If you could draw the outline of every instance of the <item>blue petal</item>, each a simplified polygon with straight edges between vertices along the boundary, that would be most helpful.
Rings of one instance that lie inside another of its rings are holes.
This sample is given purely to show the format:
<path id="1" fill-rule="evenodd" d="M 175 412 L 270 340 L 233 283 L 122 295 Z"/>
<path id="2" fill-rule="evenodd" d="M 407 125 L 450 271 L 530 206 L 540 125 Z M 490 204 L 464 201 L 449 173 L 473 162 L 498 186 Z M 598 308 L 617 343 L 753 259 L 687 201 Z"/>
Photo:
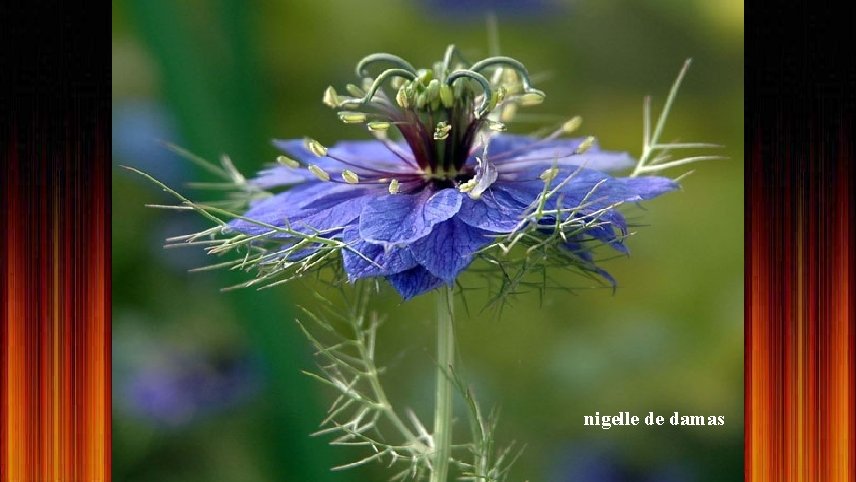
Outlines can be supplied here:
<path id="1" fill-rule="evenodd" d="M 624 254 L 628 254 L 629 252 L 628 248 L 623 243 L 623 238 L 616 234 L 614 226 L 605 224 L 587 229 L 584 232 L 601 242 Z"/>
<path id="2" fill-rule="evenodd" d="M 555 164 L 562 166 L 584 166 L 590 169 L 605 171 L 624 169 L 633 165 L 635 160 L 626 153 L 620 152 L 601 151 L 596 143 L 589 148 L 584 154 L 576 154 L 576 151 L 585 138 L 569 139 L 540 140 L 532 137 L 508 135 L 499 135 L 491 139 L 488 158 L 495 164 L 500 172 L 536 167 L 546 169 Z"/>
<path id="3" fill-rule="evenodd" d="M 413 173 L 415 163 L 409 147 L 406 143 L 392 143 L 393 147 L 398 150 L 398 154 L 392 151 L 383 141 L 377 140 L 368 141 L 345 141 L 339 142 L 327 150 L 330 156 L 345 160 L 357 166 L 345 166 L 358 172 L 360 166 L 368 169 L 378 169 L 388 172 Z M 408 161 L 413 163 L 408 165 Z M 400 158 L 404 157 L 407 161 Z"/>
<path id="4" fill-rule="evenodd" d="M 593 262 L 593 254 L 591 249 L 587 249 L 582 243 L 582 239 L 578 235 L 573 237 L 569 237 L 569 241 L 564 244 L 565 248 L 567 249 L 576 256 L 580 259 L 589 263 Z"/>
<path id="5" fill-rule="evenodd" d="M 472 261 L 477 251 L 490 243 L 492 239 L 485 235 L 483 231 L 469 226 L 455 217 L 436 225 L 429 235 L 413 243 L 412 250 L 414 258 L 434 275 L 448 282 L 453 281 L 461 271 L 465 269 Z"/>
<path id="6" fill-rule="evenodd" d="M 579 239 L 583 240 L 583 235 L 587 235 L 596 240 L 608 245 L 614 249 L 624 254 L 628 254 L 629 250 L 623 243 L 624 237 L 628 234 L 627 223 L 623 215 L 618 210 L 608 210 L 598 213 L 596 219 L 592 216 L 577 216 L 582 218 L 588 223 L 595 223 L 596 225 L 588 228 L 578 235 Z"/>
<path id="7" fill-rule="evenodd" d="M 496 190 L 501 189 L 506 197 L 511 201 L 528 207 L 536 200 L 543 190 L 544 184 L 542 180 L 532 181 L 519 181 L 515 180 L 510 182 L 506 179 L 501 178 L 491 189 Z"/>
<path id="8" fill-rule="evenodd" d="M 418 265 L 408 248 L 390 247 L 386 250 L 382 245 L 368 243 L 362 240 L 359 235 L 359 229 L 357 225 L 351 225 L 343 231 L 343 239 L 354 251 L 347 249 L 342 251 L 344 268 L 350 281 L 368 277 L 389 275 L 410 269 Z"/>
<path id="9" fill-rule="evenodd" d="M 637 196 L 639 200 L 646 200 L 654 198 L 665 193 L 678 190 L 681 186 L 673 180 L 668 178 L 655 176 L 641 176 L 643 177 L 625 178 L 618 178 L 617 181 L 623 183 L 629 194 Z"/>
<path id="10" fill-rule="evenodd" d="M 617 286 L 617 280 L 606 270 L 596 266 L 595 265 L 591 271 L 599 276 L 610 285 L 614 293 Z"/>
<path id="11" fill-rule="evenodd" d="M 444 284 L 442 280 L 434 276 L 424 268 L 418 266 L 409 270 L 385 277 L 396 290 L 397 290 L 405 301 L 413 297 L 441 286 Z"/>
<path id="12" fill-rule="evenodd" d="M 488 157 L 512 157 L 517 154 L 523 154 L 533 147 L 560 147 L 567 144 L 569 140 L 565 139 L 560 139 L 548 141 L 541 138 L 523 135 L 507 134 L 498 134 L 491 137 L 488 150 Z M 577 140 L 577 145 L 581 140 Z"/>
<path id="13" fill-rule="evenodd" d="M 311 153 L 305 146 L 304 140 L 274 140 L 273 145 L 300 162 L 305 166 L 295 168 L 277 164 L 262 170 L 248 182 L 262 189 L 269 189 L 275 187 L 302 183 L 308 181 L 317 181 L 317 177 L 305 168 L 306 164 L 314 164 L 320 167 L 332 175 L 338 174 L 345 168 L 342 163 L 326 157 L 320 158 Z"/>
<path id="14" fill-rule="evenodd" d="M 613 178 L 606 173 L 581 167 L 571 166 L 559 166 L 557 175 L 550 185 L 550 190 L 560 186 L 560 191 L 564 198 L 563 206 L 570 207 L 576 206 L 568 196 L 572 196 L 575 200 L 580 200 L 593 189 L 597 187 L 596 193 L 600 195 Z M 507 186 L 513 189 L 513 194 L 515 198 L 523 197 L 534 200 L 544 189 L 544 183 L 539 176 L 543 173 L 543 169 L 539 166 L 516 172 L 502 174 L 499 182 L 505 181 Z M 556 201 L 558 196 L 553 196 L 551 200 Z"/>
<path id="15" fill-rule="evenodd" d="M 611 274 L 605 270 L 597 266 L 593 261 L 593 256 L 592 251 L 584 246 L 579 242 L 581 238 L 575 237 L 572 240 L 565 243 L 565 248 L 569 250 L 575 256 L 582 261 L 581 268 L 586 271 L 596 274 L 599 276 L 612 287 L 614 291 L 617 286 L 617 282 Z"/>
<path id="16" fill-rule="evenodd" d="M 357 220 L 365 204 L 381 194 L 368 190 L 353 190 L 334 193 L 319 200 L 311 205 L 311 211 L 299 216 L 294 216 L 288 219 L 290 226 L 295 229 L 305 232 L 323 231 L 342 228 Z"/>
<path id="17" fill-rule="evenodd" d="M 313 174 L 303 167 L 295 168 L 279 165 L 277 165 L 261 170 L 254 178 L 249 181 L 250 184 L 265 190 L 275 187 L 301 183 L 318 179 Z"/>
<path id="18" fill-rule="evenodd" d="M 345 169 L 349 169 L 359 174 L 407 174 L 414 173 L 416 168 L 409 147 L 405 144 L 395 144 L 398 154 L 394 153 L 380 140 L 364 141 L 346 141 L 338 143 L 328 149 L 328 156 L 318 157 L 308 150 L 303 139 L 294 139 L 290 140 L 274 140 L 273 145 L 305 165 L 312 164 L 319 166 L 332 176 L 336 176 Z M 276 165 L 260 171 L 249 183 L 264 189 L 316 180 L 315 176 L 304 167 L 294 168 L 280 165 Z"/>
<path id="19" fill-rule="evenodd" d="M 415 194 L 397 194 L 385 195 L 369 200 L 365 205 L 360 216 L 360 236 L 368 242 L 385 245 L 408 244 L 429 234 L 435 225 L 452 217 L 457 213 L 461 205 L 461 194 L 455 189 L 448 188 L 437 192 L 427 189 Z"/>
<path id="20" fill-rule="evenodd" d="M 590 149 L 583 154 L 574 154 L 574 150 L 547 148 L 540 148 L 528 152 L 512 159 L 496 161 L 497 167 L 500 172 L 505 172 L 533 167 L 539 167 L 543 170 L 555 165 L 562 166 L 580 166 L 601 171 L 612 171 L 624 169 L 634 165 L 634 159 L 624 152 L 617 152 L 599 151 Z"/>
<path id="21" fill-rule="evenodd" d="M 633 202 L 650 199 L 664 193 L 678 189 L 680 185 L 667 178 L 649 176 L 637 178 L 614 178 L 600 171 L 578 167 L 566 166 L 559 168 L 559 172 L 551 186 L 555 187 L 561 184 L 562 206 L 568 208 L 578 206 L 584 202 L 587 207 L 581 211 L 585 213 L 603 209 L 620 202 Z M 498 183 L 504 182 L 514 188 L 513 197 L 520 200 L 527 198 L 535 199 L 542 192 L 544 185 L 538 177 L 542 171 L 538 167 L 510 174 L 503 175 Z M 555 207 L 559 196 L 554 196 L 548 203 L 548 207 Z"/>
<path id="22" fill-rule="evenodd" d="M 341 163 L 329 157 L 318 157 L 306 148 L 305 140 L 301 139 L 291 139 L 289 140 L 273 140 L 272 142 L 275 146 L 303 164 L 314 164 L 327 170 L 334 170 L 338 169 L 340 171 L 344 169 Z"/>
<path id="23" fill-rule="evenodd" d="M 596 220 L 600 225 L 586 229 L 584 233 L 622 253 L 627 253 L 628 249 L 623 243 L 623 236 L 627 234 L 627 223 L 619 211 L 609 207 L 621 202 L 634 202 L 650 199 L 659 195 L 679 188 L 678 184 L 669 179 L 660 177 L 614 178 L 601 172 L 588 169 L 563 167 L 553 183 L 555 187 L 569 177 L 568 181 L 561 189 L 561 207 L 568 208 L 585 205 L 579 209 L 578 216 L 589 221 Z M 539 174 L 536 168 L 519 174 L 519 178 L 497 183 L 493 190 L 500 188 L 505 189 L 509 197 L 520 203 L 534 201 L 543 190 L 544 185 L 541 180 L 528 180 Z M 555 209 L 559 203 L 557 195 L 546 204 L 548 209 Z M 469 207 L 463 206 L 462 213 Z"/>
<path id="24" fill-rule="evenodd" d="M 328 148 L 328 156 L 318 157 L 306 148 L 304 140 L 274 140 L 273 142 L 276 147 L 291 155 L 304 164 L 314 164 L 337 173 L 347 168 L 358 173 L 362 170 L 378 170 L 406 173 L 413 173 L 415 169 L 400 157 L 412 162 L 412 153 L 406 144 L 393 144 L 399 152 L 398 156 L 381 140 L 360 141 L 342 141 Z"/>
<path id="25" fill-rule="evenodd" d="M 262 226 L 258 223 L 280 227 L 284 226 L 287 216 L 292 215 L 301 215 L 306 213 L 296 204 L 292 200 L 293 191 L 287 191 L 255 203 L 252 206 L 242 217 L 259 222 L 257 223 L 242 219 L 235 219 L 229 222 L 230 227 L 239 232 L 250 235 L 260 235 L 269 232 L 270 228 Z"/>
<path id="26" fill-rule="evenodd" d="M 380 194 L 378 190 L 370 188 L 363 188 L 347 185 L 333 185 L 325 183 L 313 183 L 296 187 L 288 191 L 273 196 L 255 204 L 244 214 L 245 218 L 278 227 L 288 226 L 303 233 L 310 233 L 342 227 L 357 219 L 366 201 Z M 232 228 L 246 234 L 257 235 L 267 233 L 271 229 L 243 219 L 236 219 L 229 223 Z"/>
<path id="27" fill-rule="evenodd" d="M 583 242 L 587 242 L 590 245 L 597 241 L 596 245 L 604 244 L 624 254 L 629 254 L 629 250 L 623 242 L 624 238 L 627 234 L 626 223 L 621 215 L 616 211 L 609 211 L 598 217 L 598 224 L 592 227 L 586 228 L 574 235 L 568 235 L 569 243 L 578 248 L 583 248 Z M 554 232 L 555 218 L 551 216 L 543 219 L 541 224 L 545 227 L 540 230 L 545 234 Z M 590 216 L 586 221 L 590 221 Z"/>
<path id="28" fill-rule="evenodd" d="M 511 192 L 512 188 L 501 185 L 495 184 L 476 201 L 467 196 L 463 196 L 461 207 L 456 217 L 471 226 L 498 233 L 506 233 L 512 231 L 519 223 L 526 208 L 534 201 L 534 197 L 526 202 L 522 202 Z"/>

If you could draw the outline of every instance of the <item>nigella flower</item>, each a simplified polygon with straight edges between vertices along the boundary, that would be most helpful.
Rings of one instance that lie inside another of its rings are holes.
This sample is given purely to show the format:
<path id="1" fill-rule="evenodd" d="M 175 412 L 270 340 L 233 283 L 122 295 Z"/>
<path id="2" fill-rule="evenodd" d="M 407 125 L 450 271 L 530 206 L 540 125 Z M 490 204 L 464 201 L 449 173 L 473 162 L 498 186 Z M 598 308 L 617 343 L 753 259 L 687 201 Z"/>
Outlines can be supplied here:
<path id="1" fill-rule="evenodd" d="M 493 57 L 470 64 L 452 46 L 432 69 L 416 69 L 402 59 L 388 54 L 373 54 L 357 64 L 357 75 L 364 78 L 362 87 L 348 85 L 349 96 L 341 96 L 331 87 L 325 92 L 324 103 L 340 110 L 339 116 L 345 123 L 365 123 L 376 140 L 339 142 L 328 148 L 311 139 L 274 141 L 288 155 L 279 157 L 280 164 L 263 171 L 248 184 L 263 190 L 285 189 L 270 197 L 253 203 L 243 217 L 230 223 L 232 229 L 249 236 L 262 236 L 273 226 L 344 242 L 342 264 L 349 281 L 382 276 L 406 299 L 454 281 L 484 248 L 517 232 L 551 233 L 568 221 L 578 221 L 573 229 L 562 232 L 562 246 L 584 267 L 612 282 L 607 273 L 595 265 L 589 246 L 593 240 L 623 252 L 627 223 L 617 208 L 620 204 L 650 199 L 679 187 L 672 180 L 658 176 L 616 177 L 608 173 L 634 164 L 627 154 L 600 150 L 593 138 L 561 138 L 580 126 L 576 117 L 546 137 L 539 138 L 502 133 L 518 107 L 542 102 L 544 94 L 531 86 L 526 68 L 509 57 Z M 302 244 L 300 250 L 288 252 L 289 260 L 310 255 L 320 244 Z M 394 66 L 371 78 L 368 68 L 380 62 Z M 394 141 L 388 133 L 397 131 L 400 138 Z M 526 217 L 537 209 L 539 218 Z"/>
<path id="2" fill-rule="evenodd" d="M 122 401 L 130 413 L 155 423 L 167 426 L 178 426 L 186 424 L 198 417 L 219 412 L 248 401 L 260 391 L 263 379 L 257 362 L 244 354 L 238 357 L 224 356 L 205 356 L 162 350 L 163 360 L 151 359 L 143 366 L 136 367 L 122 388 Z"/>
<path id="3" fill-rule="evenodd" d="M 660 464 L 655 463 L 643 468 L 635 466 L 627 460 L 627 456 L 615 445 L 607 443 L 592 443 L 587 440 L 587 444 L 574 444 L 563 449 L 557 455 L 556 465 L 553 469 L 551 480 L 562 482 L 690 482 L 698 480 L 698 475 L 692 467 L 675 460 L 670 460 Z"/>

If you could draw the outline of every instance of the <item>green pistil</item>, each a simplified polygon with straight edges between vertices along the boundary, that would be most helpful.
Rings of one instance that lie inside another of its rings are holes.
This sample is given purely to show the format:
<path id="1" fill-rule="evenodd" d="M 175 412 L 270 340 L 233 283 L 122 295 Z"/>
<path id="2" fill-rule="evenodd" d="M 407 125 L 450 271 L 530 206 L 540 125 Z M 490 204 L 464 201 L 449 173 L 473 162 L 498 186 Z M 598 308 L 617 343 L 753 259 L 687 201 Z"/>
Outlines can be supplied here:
<path id="1" fill-rule="evenodd" d="M 448 181 L 453 180 L 459 175 L 459 171 L 453 168 L 449 170 L 443 169 L 442 167 L 435 171 L 430 167 L 423 169 L 422 176 L 424 180 L 429 181 Z"/>
<path id="2" fill-rule="evenodd" d="M 509 106 L 533 105 L 543 100 L 545 94 L 532 86 L 528 71 L 522 63 L 510 57 L 491 57 L 472 63 L 466 60 L 454 46 L 448 46 L 442 61 L 434 63 L 431 68 L 418 69 L 404 59 L 388 53 L 378 53 L 367 56 L 357 64 L 356 71 L 361 87 L 350 83 L 345 89 L 351 96 L 339 95 L 331 86 L 322 97 L 326 105 L 344 110 L 338 114 L 345 123 L 361 123 L 371 121 L 368 128 L 375 133 L 378 126 L 394 126 L 410 146 L 416 160 L 428 179 L 453 180 L 465 162 L 474 143 L 482 131 L 502 131 L 516 109 Z M 373 74 L 381 64 L 385 69 Z"/>

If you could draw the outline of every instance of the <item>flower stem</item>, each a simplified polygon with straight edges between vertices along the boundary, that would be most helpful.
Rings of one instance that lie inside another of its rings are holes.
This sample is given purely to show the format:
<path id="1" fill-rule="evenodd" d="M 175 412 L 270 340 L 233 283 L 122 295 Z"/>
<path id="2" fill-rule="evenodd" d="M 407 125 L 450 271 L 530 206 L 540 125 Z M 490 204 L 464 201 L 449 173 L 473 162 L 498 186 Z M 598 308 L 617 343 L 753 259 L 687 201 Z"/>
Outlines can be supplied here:
<path id="1" fill-rule="evenodd" d="M 437 295 L 437 362 L 436 385 L 436 399 L 433 440 L 434 444 L 434 455 L 430 482 L 447 482 L 451 452 L 452 435 L 451 430 L 453 410 L 452 401 L 453 387 L 452 374 L 455 358 L 452 291 L 452 287 L 444 287 Z"/>

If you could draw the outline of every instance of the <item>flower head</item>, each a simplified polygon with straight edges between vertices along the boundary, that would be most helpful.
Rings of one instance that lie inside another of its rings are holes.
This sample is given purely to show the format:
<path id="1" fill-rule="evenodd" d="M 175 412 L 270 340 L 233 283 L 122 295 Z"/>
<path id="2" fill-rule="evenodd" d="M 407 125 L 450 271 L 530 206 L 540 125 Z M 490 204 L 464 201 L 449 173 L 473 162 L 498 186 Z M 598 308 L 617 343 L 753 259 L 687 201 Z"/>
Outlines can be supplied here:
<path id="1" fill-rule="evenodd" d="M 263 190 L 286 188 L 282 192 L 252 204 L 243 217 L 230 223 L 231 228 L 248 236 L 263 235 L 271 225 L 346 243 L 341 257 L 348 280 L 384 276 L 405 299 L 454 281 L 482 249 L 516 233 L 561 233 L 563 248 L 589 269 L 612 281 L 607 273 L 594 266 L 590 251 L 582 246 L 592 238 L 624 253 L 623 237 L 627 232 L 626 220 L 615 208 L 622 203 L 650 199 L 679 187 L 672 180 L 661 177 L 613 177 L 608 172 L 634 165 L 628 154 L 600 150 L 593 138 L 570 139 L 561 137 L 580 126 L 576 117 L 543 139 L 502 133 L 518 107 L 542 102 L 544 94 L 532 86 L 526 67 L 509 57 L 493 57 L 470 64 L 452 46 L 433 68 L 416 70 L 409 62 L 389 54 L 369 55 L 356 66 L 362 86 L 348 85 L 349 96 L 341 96 L 331 87 L 324 92 L 323 103 L 340 110 L 339 117 L 345 123 L 365 123 L 375 140 L 339 142 L 328 148 L 311 139 L 274 141 L 289 159 L 263 171 L 249 183 Z M 309 255 L 318 246 L 310 244 L 288 257 Z M 390 66 L 376 75 L 370 73 L 379 64 Z M 389 138 L 394 131 L 401 135 L 396 141 Z"/>

